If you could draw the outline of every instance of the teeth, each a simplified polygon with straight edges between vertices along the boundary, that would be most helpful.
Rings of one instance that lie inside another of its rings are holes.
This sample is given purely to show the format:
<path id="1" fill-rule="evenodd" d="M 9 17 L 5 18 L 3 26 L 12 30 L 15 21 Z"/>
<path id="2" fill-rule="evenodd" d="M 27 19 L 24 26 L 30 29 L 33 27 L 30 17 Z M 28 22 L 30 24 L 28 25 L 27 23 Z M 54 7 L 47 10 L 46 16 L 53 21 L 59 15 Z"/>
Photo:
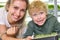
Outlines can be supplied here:
<path id="1" fill-rule="evenodd" d="M 13 16 L 15 18 L 19 18 L 17 16 Z"/>

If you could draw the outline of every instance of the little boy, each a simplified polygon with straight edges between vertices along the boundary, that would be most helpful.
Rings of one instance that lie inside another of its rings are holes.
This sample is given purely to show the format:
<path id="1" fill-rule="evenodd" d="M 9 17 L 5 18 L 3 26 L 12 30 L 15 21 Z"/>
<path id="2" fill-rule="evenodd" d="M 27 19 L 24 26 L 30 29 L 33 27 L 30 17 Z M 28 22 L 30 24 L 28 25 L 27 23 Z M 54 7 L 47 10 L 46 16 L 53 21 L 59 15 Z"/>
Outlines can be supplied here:
<path id="1" fill-rule="evenodd" d="M 34 35 L 41 34 L 47 34 L 55 32 L 59 33 L 60 31 L 60 26 L 59 22 L 58 22 L 56 17 L 52 15 L 47 13 L 47 7 L 45 3 L 40 1 L 33 1 L 29 6 L 29 11 L 28 9 L 29 13 L 30 17 L 31 15 L 32 21 L 31 20 L 28 24 L 28 28 L 24 36 L 25 37 L 31 37 L 33 34 L 34 32 Z"/>

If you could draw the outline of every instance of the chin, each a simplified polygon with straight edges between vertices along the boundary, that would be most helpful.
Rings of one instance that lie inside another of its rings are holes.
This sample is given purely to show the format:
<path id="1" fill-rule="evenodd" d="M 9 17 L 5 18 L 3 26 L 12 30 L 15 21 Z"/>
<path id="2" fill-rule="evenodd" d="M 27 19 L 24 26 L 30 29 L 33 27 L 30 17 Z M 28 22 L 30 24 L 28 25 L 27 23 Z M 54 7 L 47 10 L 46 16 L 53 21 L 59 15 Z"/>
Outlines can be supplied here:
<path id="1" fill-rule="evenodd" d="M 14 22 L 15 20 L 15 22 L 19 20 L 13 19 Z"/>
<path id="2" fill-rule="evenodd" d="M 37 24 L 40 26 L 44 25 L 44 23 L 40 23 L 42 24 Z"/>
<path id="3" fill-rule="evenodd" d="M 42 26 L 44 24 L 39 24 L 39 26 Z"/>

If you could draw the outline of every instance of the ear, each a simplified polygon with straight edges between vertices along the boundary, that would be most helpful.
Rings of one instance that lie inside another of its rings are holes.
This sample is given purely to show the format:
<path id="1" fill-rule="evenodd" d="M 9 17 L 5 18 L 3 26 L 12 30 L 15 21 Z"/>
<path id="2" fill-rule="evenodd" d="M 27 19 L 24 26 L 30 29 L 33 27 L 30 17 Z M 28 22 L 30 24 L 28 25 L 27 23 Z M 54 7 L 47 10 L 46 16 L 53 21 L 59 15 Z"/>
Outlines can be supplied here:
<path id="1" fill-rule="evenodd" d="M 7 4 L 6 7 L 7 12 L 9 10 L 9 6 L 11 5 Z"/>

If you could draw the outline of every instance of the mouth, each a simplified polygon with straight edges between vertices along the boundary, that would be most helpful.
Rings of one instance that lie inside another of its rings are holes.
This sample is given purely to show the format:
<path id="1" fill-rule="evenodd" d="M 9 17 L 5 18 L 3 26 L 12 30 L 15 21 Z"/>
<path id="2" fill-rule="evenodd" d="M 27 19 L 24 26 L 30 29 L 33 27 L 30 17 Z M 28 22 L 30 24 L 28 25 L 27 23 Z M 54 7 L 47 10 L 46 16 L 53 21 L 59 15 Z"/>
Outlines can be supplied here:
<path id="1" fill-rule="evenodd" d="M 12 14 L 13 18 L 17 19 L 21 16 L 19 16 Z"/>
<path id="2" fill-rule="evenodd" d="M 43 19 L 38 21 L 37 22 L 38 25 L 43 25 L 45 21 L 45 19 Z"/>
<path id="3" fill-rule="evenodd" d="M 12 19 L 16 21 L 20 18 L 17 16 L 12 14 Z"/>
<path id="4" fill-rule="evenodd" d="M 18 17 L 14 15 L 13 16 L 16 20 Z"/>
<path id="5" fill-rule="evenodd" d="M 36 22 L 43 22 L 45 20 L 43 19 L 38 21 Z"/>

